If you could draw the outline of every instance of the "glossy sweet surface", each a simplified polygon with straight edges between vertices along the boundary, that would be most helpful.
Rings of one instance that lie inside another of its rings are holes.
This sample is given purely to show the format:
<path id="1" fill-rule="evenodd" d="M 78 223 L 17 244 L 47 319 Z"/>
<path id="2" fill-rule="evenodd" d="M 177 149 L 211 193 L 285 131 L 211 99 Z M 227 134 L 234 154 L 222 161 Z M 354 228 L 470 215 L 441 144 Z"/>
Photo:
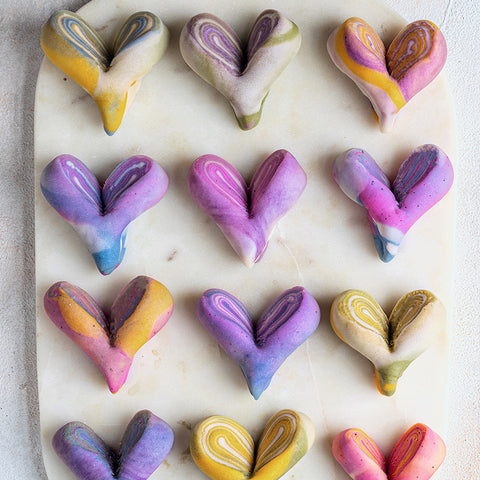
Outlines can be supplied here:
<path id="1" fill-rule="evenodd" d="M 244 480 L 248 479 L 263 480 L 275 480 L 281 477 L 289 470 L 305 455 L 312 445 L 315 437 L 315 431 L 312 421 L 304 414 L 290 410 L 281 410 L 268 421 L 256 446 L 248 431 L 236 422 L 228 418 L 220 416 L 211 416 L 196 425 L 192 433 L 190 443 L 190 452 L 197 466 L 209 477 L 213 480 Z"/>
<path id="2" fill-rule="evenodd" d="M 173 444 L 174 434 L 169 425 L 149 411 L 144 410 L 139 412 L 132 418 L 125 431 L 118 451 L 109 447 L 90 427 L 80 422 L 71 422 L 65 425 L 56 432 L 52 441 L 55 452 L 72 471 L 79 480 L 106 480 L 114 478 L 120 480 L 147 480 L 167 456 Z"/>
<path id="3" fill-rule="evenodd" d="M 392 185 L 387 177 L 372 157 L 362 149 L 350 149 L 335 160 L 333 171 L 333 176 L 344 193 L 351 199 L 366 208 L 376 248 L 380 259 L 385 262 L 391 261 L 397 253 L 404 236 L 417 220 L 444 197 L 452 186 L 454 174 L 452 165 L 446 154 L 435 145 L 424 145 L 415 149 L 402 164 Z"/>
<path id="4" fill-rule="evenodd" d="M 396 116 L 411 98 L 428 85 L 441 71 L 446 61 L 447 51 L 445 39 L 436 25 L 426 20 L 420 20 L 411 23 L 398 33 L 387 50 L 377 33 L 364 20 L 352 16 L 330 35 L 327 45 L 329 54 L 337 67 L 354 81 L 360 89 L 369 99 L 379 120 L 381 130 L 387 132 L 391 130 Z"/>
<path id="5" fill-rule="evenodd" d="M 442 335 L 446 327 L 446 311 L 441 302 L 428 290 L 418 290 L 407 293 L 397 302 L 389 318 L 377 302 L 368 294 L 359 290 L 349 290 L 336 297 L 331 309 L 331 321 L 333 329 L 342 340 L 370 360 L 375 369 L 375 377 L 378 390 L 389 397 L 395 393 L 398 379 L 412 362 Z"/>
<path id="6" fill-rule="evenodd" d="M 40 184 L 43 195 L 53 208 L 72 225 L 82 239 L 94 259 L 98 269 L 104 276 L 109 274 L 122 262 L 125 252 L 125 245 L 128 225 L 146 210 L 152 207 L 162 199 L 168 187 L 168 176 L 158 164 L 147 156 L 133 156 L 118 165 L 102 186 L 83 162 L 71 155 L 59 155 L 43 170 Z"/>
<path id="7" fill-rule="evenodd" d="M 52 15 L 42 29 L 41 38 L 42 49 L 49 60 L 83 88 L 93 97 L 101 114 L 106 133 L 111 136 L 119 128 L 126 110 L 134 98 L 144 75 L 162 58 L 168 44 L 169 36 L 168 31 L 159 18 L 150 12 L 137 12 L 128 18 L 117 33 L 112 48 L 108 47 L 97 31 L 76 13 L 62 10 Z"/>
<path id="8" fill-rule="evenodd" d="M 361 430 L 356 428 L 348 429 L 338 434 L 334 439 L 332 447 L 333 454 L 336 459 L 353 480 L 426 480 L 430 479 L 442 463 L 446 453 L 446 447 L 441 437 L 425 425 L 419 423 L 414 425 L 401 436 L 389 457 L 387 462 L 381 451 L 374 441 L 365 433 Z"/>
<path id="9" fill-rule="evenodd" d="M 110 315 L 107 317 L 101 307 L 87 292 L 67 282 L 59 282 L 51 286 L 45 295 L 44 303 L 45 311 L 55 325 L 77 344 L 98 366 L 105 378 L 112 393 L 116 393 L 125 382 L 135 354 L 143 345 L 161 330 L 171 316 L 173 309 L 173 298 L 165 286 L 155 280 L 145 276 L 139 276 L 127 284 L 118 295 L 112 306 Z"/>
<path id="10" fill-rule="evenodd" d="M 259 15 L 251 29 L 245 48 L 233 29 L 226 23 L 214 15 L 207 13 L 196 15 L 183 28 L 180 40 L 180 49 L 185 62 L 204 80 L 213 86 L 230 101 L 240 127 L 244 130 L 248 130 L 256 126 L 260 120 L 264 101 L 273 83 L 294 57 L 300 48 L 301 36 L 298 27 L 276 10 L 266 10 Z"/>

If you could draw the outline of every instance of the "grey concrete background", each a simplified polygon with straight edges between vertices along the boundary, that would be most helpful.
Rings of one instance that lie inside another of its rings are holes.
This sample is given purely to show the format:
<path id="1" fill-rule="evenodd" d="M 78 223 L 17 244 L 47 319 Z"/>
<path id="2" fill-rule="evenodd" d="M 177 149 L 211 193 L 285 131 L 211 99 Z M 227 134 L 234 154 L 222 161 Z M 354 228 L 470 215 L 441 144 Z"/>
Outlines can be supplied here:
<path id="1" fill-rule="evenodd" d="M 2 168 L 0 176 L 0 478 L 6 480 L 33 479 L 46 480 L 39 444 L 39 425 L 36 377 L 34 240 L 33 117 L 36 78 L 43 55 L 39 43 L 39 34 L 44 21 L 55 11 L 61 9 L 76 10 L 87 2 L 80 0 L 15 0 L 0 0 L 0 163 Z M 456 171 L 456 203 L 454 309 L 451 331 L 451 352 L 449 375 L 449 411 L 447 436 L 448 456 L 445 464 L 434 478 L 443 479 L 480 479 L 480 310 L 479 306 L 480 218 L 479 168 L 480 162 L 480 64 L 476 53 L 480 50 L 480 5 L 477 0 L 385 0 L 388 5 L 395 9 L 409 21 L 426 18 L 434 21 L 444 32 L 450 50 L 445 72 L 456 104 L 458 145 Z"/>

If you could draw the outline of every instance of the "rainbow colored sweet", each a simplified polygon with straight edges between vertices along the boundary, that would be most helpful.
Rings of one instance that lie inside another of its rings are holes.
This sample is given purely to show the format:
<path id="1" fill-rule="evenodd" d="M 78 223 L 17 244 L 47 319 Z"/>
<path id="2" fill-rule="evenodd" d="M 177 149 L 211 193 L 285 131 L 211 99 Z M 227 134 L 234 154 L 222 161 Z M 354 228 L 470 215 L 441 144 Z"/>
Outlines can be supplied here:
<path id="1" fill-rule="evenodd" d="M 69 155 L 59 155 L 42 172 L 40 184 L 43 195 L 53 208 L 70 223 L 82 239 L 91 253 L 100 272 L 105 275 L 110 274 L 121 262 L 124 256 L 127 227 L 135 219 L 162 199 L 168 187 L 168 177 L 164 170 L 150 158 L 145 156 L 132 156 L 117 166 L 102 186 L 88 168 L 76 157 Z"/>
<path id="2" fill-rule="evenodd" d="M 239 126 L 244 130 L 252 129 L 259 123 L 264 102 L 274 82 L 295 56 L 300 48 L 301 36 L 299 29 L 295 24 L 275 10 L 264 10 L 256 20 L 250 32 L 246 48 L 242 44 L 234 30 L 222 20 L 208 13 L 196 15 L 183 28 L 180 39 L 180 51 L 187 65 L 204 80 L 210 84 L 228 99 L 236 115 Z"/>
<path id="3" fill-rule="evenodd" d="M 135 354 L 140 348 L 162 329 L 169 319 L 173 310 L 173 299 L 167 288 L 159 282 L 147 276 L 138 276 L 126 285 L 119 293 L 114 301 L 108 318 L 95 300 L 84 290 L 67 282 L 57 282 L 49 288 L 44 297 L 44 307 L 47 314 L 54 324 L 83 350 L 95 363 L 103 374 L 112 393 L 116 393 L 125 382 Z"/>
<path id="4" fill-rule="evenodd" d="M 452 186 L 454 176 L 452 164 L 446 154 L 438 146 L 427 144 L 416 148 L 402 164 L 392 185 L 382 170 L 368 153 L 360 149 L 352 149 L 339 156 L 334 162 L 333 176 L 344 193 L 351 199 L 366 208 L 376 248 L 380 259 L 385 262 L 391 261 L 398 252 L 403 237 L 418 219 L 445 196 Z"/>
<path id="5" fill-rule="evenodd" d="M 446 311 L 442 303 L 429 290 L 417 290 L 409 292 L 399 299 L 388 318 L 376 300 L 365 292 L 358 290 L 348 290 L 336 297 L 331 308 L 331 324 L 338 337 L 368 359 L 374 367 L 377 387 L 380 393 L 391 397 L 395 392 L 398 380 L 408 366 L 445 332 L 446 326 Z"/>
<path id="6" fill-rule="evenodd" d="M 174 433 L 168 424 L 146 409 L 137 413 L 129 423 L 122 438 L 118 451 L 109 447 L 91 428 L 80 422 L 70 422 L 59 429 L 53 437 L 52 444 L 56 453 L 71 470 L 79 480 L 105 480 L 115 478 L 121 480 L 147 480 L 162 463 L 172 448 L 174 437 Z"/>
<path id="7" fill-rule="evenodd" d="M 302 193 L 306 185 L 306 174 L 293 156 L 285 150 L 278 150 L 271 154 L 258 168 L 249 186 L 235 168 L 220 157 L 213 155 L 205 155 L 196 159 L 188 171 L 187 180 L 189 190 L 192 197 L 197 204 L 220 228 L 229 242 L 247 267 L 259 262 L 266 250 L 275 225 L 294 205 Z"/>
<path id="8" fill-rule="evenodd" d="M 254 322 L 243 304 L 231 294 L 219 289 L 206 290 L 196 303 L 195 312 L 200 322 L 231 358 L 239 364 L 247 381 L 249 389 L 254 398 L 258 399 L 269 385 L 273 376 L 279 367 L 294 350 L 307 340 L 320 323 L 320 309 L 314 298 L 303 287 L 294 287 L 280 294 L 265 310 L 258 321 Z"/>
<path id="9" fill-rule="evenodd" d="M 327 44 L 328 51 L 335 65 L 355 82 L 363 94 L 368 97 L 376 114 L 382 131 L 387 132 L 391 130 L 398 113 L 410 99 L 434 80 L 445 64 L 447 53 L 446 42 L 440 30 L 431 21 L 421 20 L 409 24 L 396 36 L 387 51 L 382 41 L 373 29 L 361 18 L 351 17 L 330 35 Z"/>
<path id="10" fill-rule="evenodd" d="M 354 428 L 344 430 L 335 437 L 332 448 L 333 455 L 349 476 L 355 480 L 426 480 L 430 479 L 442 463 L 446 454 L 446 447 L 441 437 L 425 425 L 419 423 L 414 425 L 400 437 L 387 461 L 385 459 L 380 449 L 372 439 L 360 429 Z"/>
<path id="11" fill-rule="evenodd" d="M 106 133 L 111 136 L 118 129 L 127 110 L 139 89 L 142 79 L 162 57 L 168 45 L 169 34 L 167 29 L 158 17 L 149 12 L 137 12 L 130 16 L 116 34 L 112 49 L 109 49 L 98 33 L 83 19 L 77 14 L 67 11 L 59 11 L 50 17 L 41 31 L 41 46 L 48 59 L 92 96 L 100 112 Z"/>
<path id="12" fill-rule="evenodd" d="M 277 480 L 289 470 L 305 455 L 312 445 L 315 437 L 315 430 L 312 422 L 305 414 L 289 410 L 282 410 L 272 417 L 265 426 L 256 449 L 252 438 L 246 429 L 236 422 L 228 418 L 220 416 L 211 416 L 196 425 L 192 433 L 190 443 L 190 451 L 193 458 L 200 470 L 213 480 Z"/>

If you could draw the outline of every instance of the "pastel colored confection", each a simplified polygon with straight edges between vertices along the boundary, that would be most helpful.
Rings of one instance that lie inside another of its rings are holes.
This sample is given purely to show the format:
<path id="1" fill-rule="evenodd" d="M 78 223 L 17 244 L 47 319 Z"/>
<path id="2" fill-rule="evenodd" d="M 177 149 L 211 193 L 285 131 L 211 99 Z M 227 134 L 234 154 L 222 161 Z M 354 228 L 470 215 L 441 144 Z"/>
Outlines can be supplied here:
<path id="1" fill-rule="evenodd" d="M 355 480 L 426 480 L 430 479 L 442 463 L 446 454 L 446 447 L 441 437 L 425 425 L 418 423 L 405 432 L 396 444 L 387 462 L 381 451 L 374 441 L 360 429 L 352 428 L 339 433 L 334 439 L 332 449 L 333 455 L 349 476 Z"/>
<path id="2" fill-rule="evenodd" d="M 331 308 L 331 324 L 337 335 L 346 343 L 370 360 L 374 367 L 377 387 L 380 393 L 389 396 L 394 394 L 398 380 L 410 363 L 422 353 L 444 333 L 446 326 L 446 311 L 442 303 L 428 290 L 415 290 L 404 295 L 396 304 L 389 318 L 372 296 L 360 290 L 348 290 L 336 297 Z"/>
<path id="3" fill-rule="evenodd" d="M 71 470 L 79 480 L 109 480 L 114 478 L 120 480 L 145 480 L 149 478 L 164 460 L 172 448 L 174 437 L 174 433 L 168 424 L 146 409 L 137 413 L 130 422 L 122 438 L 121 444 L 118 450 L 110 448 L 91 428 L 80 422 L 70 422 L 59 429 L 55 434 L 52 441 L 53 447 L 56 453 Z"/>
<path id="4" fill-rule="evenodd" d="M 293 287 L 283 293 L 272 302 L 262 314 L 258 322 L 254 323 L 244 305 L 233 296 L 223 290 L 215 289 L 207 290 L 196 303 L 195 309 L 198 319 L 229 356 L 239 364 L 247 381 L 249 389 L 254 398 L 258 399 L 269 385 L 274 374 L 287 357 L 311 335 L 320 322 L 320 309 L 314 298 L 303 287 Z"/>
<path id="5" fill-rule="evenodd" d="M 183 28 L 180 39 L 180 51 L 185 61 L 191 69 L 228 99 L 235 113 L 239 126 L 244 130 L 249 130 L 259 123 L 264 102 L 274 82 L 296 55 L 301 45 L 301 35 L 297 25 L 274 10 L 265 10 L 258 17 L 250 32 L 246 48 L 242 44 L 234 30 L 226 23 L 213 15 L 206 13 L 196 15 Z"/>
<path id="6" fill-rule="evenodd" d="M 392 185 L 382 170 L 368 153 L 360 149 L 352 149 L 339 156 L 334 162 L 333 176 L 344 193 L 351 199 L 366 209 L 376 248 L 380 259 L 385 262 L 391 261 L 397 253 L 404 236 L 417 220 L 445 196 L 452 186 L 454 176 L 452 164 L 446 154 L 438 146 L 428 144 L 416 148 L 402 164 Z"/>
<path id="7" fill-rule="evenodd" d="M 249 186 L 235 168 L 223 159 L 214 155 L 204 155 L 195 160 L 189 170 L 187 177 L 188 186 L 191 196 L 198 205 L 220 228 L 229 242 L 247 267 L 259 262 L 265 252 L 276 223 L 293 207 L 305 188 L 307 179 L 305 173 L 295 158 L 285 150 L 278 150 L 270 155 L 258 168 Z"/>
<path id="8" fill-rule="evenodd" d="M 361 18 L 351 17 L 330 35 L 327 44 L 328 51 L 335 65 L 355 82 L 363 94 L 368 97 L 376 114 L 382 131 L 387 132 L 391 130 L 396 116 L 411 98 L 428 85 L 441 71 L 446 61 L 447 51 L 445 39 L 436 25 L 426 20 L 420 20 L 409 24 L 396 36 L 387 51 L 382 41 L 373 29 Z"/>
<path id="9" fill-rule="evenodd" d="M 313 443 L 315 435 L 313 423 L 305 414 L 289 410 L 282 410 L 272 417 L 265 426 L 256 449 L 252 438 L 246 429 L 236 422 L 228 418 L 220 416 L 212 416 L 197 424 L 192 433 L 190 443 L 190 451 L 193 458 L 200 470 L 213 480 L 275 480 L 279 478 L 294 466 L 307 452 Z"/>
<path id="10" fill-rule="evenodd" d="M 54 324 L 83 350 L 95 363 L 103 374 L 112 393 L 116 393 L 125 382 L 135 354 L 140 348 L 162 329 L 169 319 L 173 310 L 173 299 L 167 288 L 157 281 L 146 276 L 138 276 L 126 285 L 117 296 L 112 306 L 110 316 L 107 316 L 95 300 L 84 290 L 67 282 L 57 282 L 49 288 L 44 297 L 44 307 L 47 314 Z"/>
<path id="11" fill-rule="evenodd" d="M 158 164 L 147 156 L 132 156 L 117 166 L 102 186 L 88 168 L 78 159 L 70 155 L 59 155 L 42 172 L 40 184 L 43 195 L 53 208 L 70 223 L 82 239 L 91 253 L 100 272 L 105 275 L 110 274 L 121 262 L 124 256 L 127 227 L 135 219 L 162 199 L 168 187 L 168 176 Z"/>
<path id="12" fill-rule="evenodd" d="M 133 100 L 140 86 L 141 80 L 162 57 L 168 45 L 169 34 L 167 29 L 158 17 L 149 12 L 137 12 L 130 16 L 117 33 L 111 50 L 98 33 L 83 19 L 77 14 L 67 11 L 59 11 L 50 17 L 41 31 L 41 46 L 48 59 L 92 96 L 99 109 L 106 133 L 111 136 L 119 127 L 126 111 Z"/>

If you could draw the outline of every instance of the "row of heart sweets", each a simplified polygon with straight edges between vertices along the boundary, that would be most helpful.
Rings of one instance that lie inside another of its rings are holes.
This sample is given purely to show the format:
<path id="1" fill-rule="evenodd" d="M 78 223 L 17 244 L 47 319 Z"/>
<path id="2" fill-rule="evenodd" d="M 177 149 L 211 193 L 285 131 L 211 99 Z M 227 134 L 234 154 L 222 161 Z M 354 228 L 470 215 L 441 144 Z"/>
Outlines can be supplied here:
<path id="1" fill-rule="evenodd" d="M 141 79 L 161 59 L 169 42 L 169 31 L 157 16 L 149 12 L 139 12 L 130 16 L 118 32 L 111 50 L 96 31 L 76 13 L 61 11 L 52 16 L 42 29 L 41 44 L 47 57 L 58 67 L 91 95 L 99 108 L 106 132 L 111 135 L 119 128 L 125 112 L 139 88 Z M 180 53 L 191 69 L 228 99 L 242 129 L 249 130 L 258 124 L 265 99 L 273 83 L 299 51 L 302 35 L 296 24 L 275 10 L 266 10 L 259 15 L 252 28 L 245 48 L 233 29 L 222 20 L 208 13 L 197 15 L 187 22 L 180 35 Z M 387 51 L 381 39 L 369 25 L 359 18 L 353 17 L 344 22 L 328 39 L 327 49 L 335 65 L 352 79 L 369 99 L 374 109 L 382 131 L 391 130 L 397 114 L 411 98 L 430 83 L 443 68 L 447 53 L 446 42 L 438 27 L 431 22 L 422 19 L 407 25 L 394 39 Z"/>
<path id="2" fill-rule="evenodd" d="M 282 410 L 273 416 L 267 423 L 261 435 L 257 446 L 248 431 L 237 422 L 226 417 L 210 416 L 196 425 L 190 437 L 190 454 L 200 470 L 213 480 L 243 480 L 248 479 L 277 480 L 303 458 L 314 443 L 315 435 L 314 425 L 307 415 L 291 410 Z M 88 426 L 79 422 L 71 422 L 60 428 L 53 437 L 53 446 L 58 455 L 80 480 L 91 480 L 117 478 L 124 480 L 147 480 L 166 458 L 172 447 L 175 434 L 168 424 L 146 409 L 137 413 L 130 422 L 122 438 L 120 450 L 112 449 Z M 403 434 L 394 447 L 387 461 L 380 449 L 372 439 L 360 429 L 352 428 L 340 432 L 333 440 L 332 452 L 337 461 L 354 480 L 410 480 L 414 479 L 427 480 L 438 468 L 445 458 L 445 445 L 440 436 L 423 424 L 415 424 Z"/>
<path id="3" fill-rule="evenodd" d="M 102 274 L 108 275 L 120 264 L 124 256 L 127 227 L 139 215 L 159 202 L 166 193 L 169 181 L 166 172 L 148 156 L 134 156 L 124 161 L 114 170 L 102 186 L 88 168 L 78 159 L 70 155 L 60 155 L 47 165 L 41 175 L 40 186 L 46 199 L 76 230 L 88 248 Z M 293 155 L 285 150 L 278 150 L 270 155 L 258 168 L 249 186 L 234 167 L 217 155 L 204 155 L 194 161 L 187 174 L 187 184 L 192 197 L 197 204 L 220 228 L 245 265 L 251 267 L 263 257 L 276 223 L 293 207 L 305 188 L 307 180 L 306 174 Z M 396 255 L 402 239 L 413 224 L 448 192 L 453 182 L 453 169 L 450 161 L 443 151 L 433 145 L 423 145 L 414 150 L 400 168 L 393 186 L 376 162 L 364 150 L 352 149 L 339 156 L 334 163 L 333 176 L 343 191 L 353 200 L 366 208 L 377 252 L 383 261 L 388 262 Z"/>

